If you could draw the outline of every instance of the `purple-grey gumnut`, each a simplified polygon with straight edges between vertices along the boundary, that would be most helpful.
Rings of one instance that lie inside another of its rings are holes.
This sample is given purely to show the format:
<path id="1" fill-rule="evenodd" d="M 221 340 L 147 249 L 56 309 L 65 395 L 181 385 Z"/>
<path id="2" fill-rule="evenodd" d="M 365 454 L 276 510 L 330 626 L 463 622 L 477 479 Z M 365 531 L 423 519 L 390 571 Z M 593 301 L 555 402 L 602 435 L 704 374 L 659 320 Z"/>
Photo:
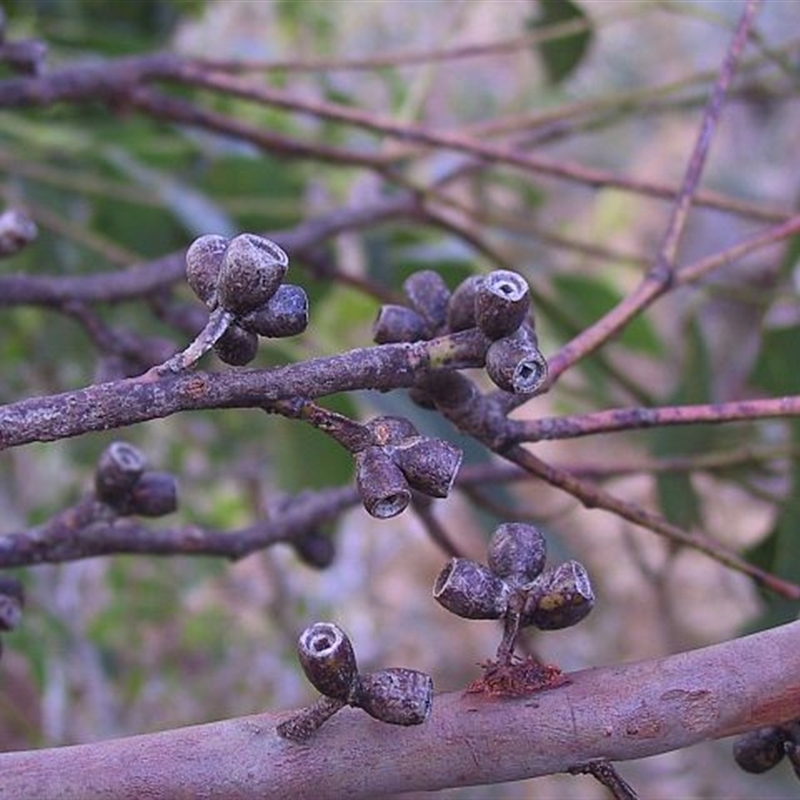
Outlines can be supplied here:
<path id="1" fill-rule="evenodd" d="M 467 558 L 454 558 L 442 569 L 435 582 L 433 592 L 434 599 L 446 609 L 459 616 L 470 619 L 498 619 L 506 613 L 511 589 L 509 585 L 485 566 Z"/>
<path id="2" fill-rule="evenodd" d="M 306 330 L 309 319 L 309 307 L 307 294 L 301 287 L 291 284 L 282 284 L 277 289 L 274 295 L 263 305 L 248 313 L 239 320 L 239 324 L 245 329 L 263 337 L 282 338 L 298 335 Z"/>
<path id="3" fill-rule="evenodd" d="M 117 506 L 127 500 L 134 486 L 146 468 L 146 459 L 139 449 L 124 441 L 115 441 L 104 450 L 99 459 L 95 472 L 95 493 L 98 499 L 112 506 Z"/>
<path id="4" fill-rule="evenodd" d="M 263 237 L 248 232 L 237 236 L 230 241 L 224 255 L 217 285 L 217 299 L 220 306 L 234 315 L 242 315 L 261 306 L 274 295 L 282 282 L 288 268 L 288 256 L 277 244 Z"/>
<path id="5" fill-rule="evenodd" d="M 358 677 L 348 703 L 363 710 L 371 716 L 386 723 L 406 726 L 422 724 L 430 717 L 433 699 L 433 683 L 431 677 L 425 673 L 416 670 L 403 668 L 387 668 Z"/>
<path id="6" fill-rule="evenodd" d="M 411 487 L 431 497 L 440 498 L 447 497 L 454 482 L 463 458 L 463 453 L 459 448 L 444 440 L 428 437 L 416 436 L 408 439 L 391 449 L 392 458 L 402 471 Z"/>
<path id="7" fill-rule="evenodd" d="M 333 563 L 336 553 L 335 545 L 331 537 L 317 531 L 312 531 L 290 541 L 301 561 L 305 564 L 316 569 L 325 569 Z"/>
<path id="8" fill-rule="evenodd" d="M 547 363 L 539 349 L 535 333 L 529 326 L 523 325 L 511 335 L 492 342 L 487 351 L 485 367 L 490 378 L 501 390 L 516 394 L 534 394 L 545 382 L 548 374 Z"/>
<path id="9" fill-rule="evenodd" d="M 450 291 L 442 278 L 438 273 L 431 270 L 421 270 L 410 275 L 403 284 L 403 290 L 414 309 L 423 317 L 434 332 L 444 327 L 446 323 Z"/>
<path id="10" fill-rule="evenodd" d="M 318 622 L 305 629 L 299 638 L 297 646 L 299 660 L 306 676 L 313 686 L 324 695 L 342 701 L 347 701 L 354 687 L 354 683 L 358 674 L 356 657 L 350 639 L 342 629 L 333 623 Z"/>
<path id="11" fill-rule="evenodd" d="M 0 575 L 0 631 L 9 631 L 15 629 L 20 622 L 25 599 L 24 588 L 20 581 L 13 577 Z"/>
<path id="12" fill-rule="evenodd" d="M 174 512 L 177 508 L 177 482 L 174 476 L 170 473 L 155 471 L 149 471 L 142 474 L 132 488 L 130 495 L 120 509 L 120 513 L 150 517 L 160 517 Z"/>
<path id="13" fill-rule="evenodd" d="M 540 574 L 544 568 L 546 556 L 546 545 L 545 538 L 535 526 L 524 523 L 505 523 L 498 527 L 491 538 L 488 550 L 488 567 L 497 575 L 514 584 L 527 584 Z"/>
<path id="14" fill-rule="evenodd" d="M 381 306 L 373 325 L 373 340 L 378 344 L 382 344 L 402 342 L 413 342 L 430 338 L 432 332 L 425 319 L 412 309 L 402 306 L 389 304 Z"/>
<path id="15" fill-rule="evenodd" d="M 594 593 L 587 573 L 583 565 L 576 561 L 570 560 L 555 567 L 547 569 L 534 580 L 528 590 L 528 596 L 523 611 L 521 625 L 533 625 L 543 630 L 555 630 L 575 625 L 587 616 L 594 606 Z"/>
<path id="16" fill-rule="evenodd" d="M 371 419 L 365 423 L 365 427 L 370 431 L 374 444 L 380 447 L 399 444 L 405 440 L 418 435 L 418 431 L 412 422 L 405 417 L 387 416 L 380 416 Z"/>
<path id="17" fill-rule="evenodd" d="M 245 330 L 236 324 L 231 324 L 213 347 L 216 354 L 223 362 L 233 366 L 243 366 L 249 363 L 256 357 L 258 349 L 258 336 L 250 331 Z"/>
<path id="18" fill-rule="evenodd" d="M 187 282 L 198 298 L 210 308 L 216 306 L 216 288 L 225 253 L 230 240 L 220 235 L 204 235 L 194 240 L 188 249 L 186 255 L 186 270 Z"/>
<path id="19" fill-rule="evenodd" d="M 475 304 L 478 289 L 483 279 L 483 276 L 471 276 L 459 284 L 451 295 L 448 305 L 447 316 L 447 327 L 451 332 L 455 332 L 472 328 L 477 325 Z"/>
<path id="20" fill-rule="evenodd" d="M 530 297 L 529 286 L 522 276 L 509 270 L 496 270 L 485 276 L 478 285 L 475 300 L 475 313 L 477 325 L 488 338 L 494 340 L 511 335 L 525 320 L 530 310 Z"/>
<path id="21" fill-rule="evenodd" d="M 787 731 L 777 726 L 770 726 L 749 731 L 736 739 L 733 746 L 733 756 L 738 766 L 748 773 L 757 774 L 763 773 L 771 769 L 778 764 L 786 753 L 785 745 L 789 737 Z"/>
<path id="22" fill-rule="evenodd" d="M 365 508 L 370 515 L 379 519 L 386 519 L 400 514 L 408 505 L 411 499 L 411 494 L 407 480 L 400 469 L 381 447 L 371 446 L 355 454 L 357 487 Z"/>

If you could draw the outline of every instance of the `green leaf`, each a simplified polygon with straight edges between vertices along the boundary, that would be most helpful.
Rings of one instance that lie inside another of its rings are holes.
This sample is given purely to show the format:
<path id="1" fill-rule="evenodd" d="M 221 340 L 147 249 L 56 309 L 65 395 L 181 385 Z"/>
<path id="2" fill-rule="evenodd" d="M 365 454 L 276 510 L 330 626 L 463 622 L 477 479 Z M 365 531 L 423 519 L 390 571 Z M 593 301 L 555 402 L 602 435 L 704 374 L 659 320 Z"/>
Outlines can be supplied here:
<path id="1" fill-rule="evenodd" d="M 623 294 L 608 281 L 596 276 L 576 274 L 562 274 L 553 277 L 552 284 L 557 293 L 557 301 L 562 309 L 568 314 L 581 329 L 591 324 L 608 312 L 622 300 Z M 640 315 L 621 331 L 616 341 L 630 348 L 651 356 L 658 356 L 662 354 L 662 346 L 659 337 L 647 317 Z"/>
<path id="2" fill-rule="evenodd" d="M 528 21 L 526 27 L 531 30 L 544 29 L 550 26 L 575 20 L 584 22 L 587 27 L 577 32 L 539 43 L 536 47 L 543 64 L 549 84 L 556 85 L 568 77 L 578 66 L 586 54 L 593 37 L 593 31 L 589 18 L 580 6 L 572 0 L 539 0 L 538 5 L 539 12 L 536 18 Z"/>
<path id="3" fill-rule="evenodd" d="M 712 367 L 708 351 L 701 331 L 695 319 L 691 319 L 685 336 L 686 348 L 680 385 L 668 401 L 670 405 L 708 402 L 710 394 L 710 379 Z M 701 523 L 702 517 L 702 508 L 689 474 L 660 474 L 657 478 L 657 491 L 662 512 L 670 522 L 685 528 Z M 712 426 L 687 425 L 661 428 L 653 432 L 651 449 L 654 456 L 662 457 L 706 452 L 713 447 L 717 429 Z"/>
<path id="4" fill-rule="evenodd" d="M 751 375 L 751 382 L 773 396 L 787 395 L 800 393 L 800 372 L 797 367 L 800 350 L 800 326 L 769 329 L 763 334 L 760 352 Z"/>

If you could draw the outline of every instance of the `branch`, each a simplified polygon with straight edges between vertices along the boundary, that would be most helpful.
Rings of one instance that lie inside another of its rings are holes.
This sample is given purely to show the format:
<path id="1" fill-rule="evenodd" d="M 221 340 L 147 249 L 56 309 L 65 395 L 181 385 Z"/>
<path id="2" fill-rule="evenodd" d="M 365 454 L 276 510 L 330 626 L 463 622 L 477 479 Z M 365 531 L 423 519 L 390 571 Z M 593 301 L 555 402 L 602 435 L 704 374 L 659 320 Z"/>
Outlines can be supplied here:
<path id="1" fill-rule="evenodd" d="M 760 0 L 748 0 L 729 48 L 705 111 L 700 129 L 688 163 L 682 184 L 677 194 L 665 235 L 652 267 L 639 285 L 613 309 L 563 347 L 550 362 L 549 385 L 553 385 L 561 374 L 608 341 L 646 308 L 671 288 L 674 282 L 678 247 L 685 227 L 692 202 L 698 202 L 697 187 L 718 120 L 725 95 L 732 79 L 736 64 L 747 40 Z"/>
<path id="2" fill-rule="evenodd" d="M 140 298 L 185 280 L 185 251 L 179 251 L 145 264 L 135 265 L 128 269 L 91 275 L 62 277 L 23 275 L 0 275 L 0 307 L 22 304 L 62 307 L 65 300 L 89 302 L 121 302 Z M 384 200 L 377 200 L 362 208 L 343 207 L 325 215 L 302 223 L 288 230 L 266 233 L 268 237 L 292 255 L 302 259 L 306 253 L 312 254 L 324 242 L 339 233 L 384 222 L 399 217 L 412 218 L 416 216 L 416 198 L 410 193 L 400 193 Z"/>
<path id="3" fill-rule="evenodd" d="M 337 355 L 266 370 L 236 369 L 218 373 L 191 373 L 153 379 L 150 375 L 101 384 L 45 397 L 27 399 L 0 407 L 0 450 L 37 441 L 53 441 L 93 431 L 114 429 L 190 410 L 228 408 L 266 408 L 270 402 L 296 397 L 312 399 L 335 393 L 362 389 L 385 390 L 410 387 L 426 370 L 435 368 L 462 369 L 482 366 L 488 341 L 479 330 L 474 329 L 434 339 L 407 344 L 391 344 L 356 349 Z"/>
<path id="4" fill-rule="evenodd" d="M 671 406 L 652 408 L 618 408 L 580 415 L 522 420 L 509 420 L 507 424 L 508 441 L 513 443 L 568 439 L 595 434 L 679 425 L 719 423 L 781 417 L 791 417 L 800 415 L 800 396 L 788 396 L 776 398 L 734 401 L 723 403 Z"/>
<path id="5" fill-rule="evenodd" d="M 115 516 L 90 496 L 74 507 L 62 511 L 43 525 L 31 530 L 0 535 L 0 569 L 43 563 L 57 563 L 113 554 L 130 553 L 165 556 L 215 556 L 237 560 L 279 542 L 300 544 L 305 537 L 316 532 L 320 526 L 339 517 L 343 511 L 358 504 L 360 499 L 358 492 L 351 486 L 303 493 L 290 499 L 271 516 L 243 529 L 227 531 L 208 530 L 196 525 L 189 525 L 166 528 L 152 528 L 133 518 Z"/>
<path id="6" fill-rule="evenodd" d="M 642 758 L 767 725 L 783 724 L 800 717 L 800 622 L 663 659 L 584 670 L 570 675 L 568 684 L 519 699 L 500 699 L 458 692 L 436 696 L 430 721 L 420 726 L 400 728 L 379 723 L 357 710 L 343 709 L 304 745 L 278 738 L 274 725 L 290 715 L 269 713 L 157 733 L 90 744 L 0 755 L 0 789 L 19 800 L 46 800 L 78 795 L 86 800 L 156 797 L 201 797 L 235 800 L 285 798 L 324 800 L 370 798 L 396 792 L 431 791 L 447 787 L 500 783 L 567 771 L 596 760 L 621 761 Z"/>

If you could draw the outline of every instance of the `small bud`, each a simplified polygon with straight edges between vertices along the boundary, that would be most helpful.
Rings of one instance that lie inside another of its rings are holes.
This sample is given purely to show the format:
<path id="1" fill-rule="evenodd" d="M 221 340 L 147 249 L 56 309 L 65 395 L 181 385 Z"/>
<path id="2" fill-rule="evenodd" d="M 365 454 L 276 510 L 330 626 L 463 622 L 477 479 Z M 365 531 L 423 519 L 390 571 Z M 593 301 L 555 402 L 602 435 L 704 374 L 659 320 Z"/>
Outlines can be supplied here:
<path id="1" fill-rule="evenodd" d="M 411 494 L 406 479 L 402 472 L 382 448 L 373 446 L 356 453 L 356 477 L 357 485 L 364 507 L 371 516 L 381 519 L 389 518 L 399 514 L 409 505 Z"/>
<path id="2" fill-rule="evenodd" d="M 411 342 L 428 339 L 431 335 L 431 331 L 424 318 L 412 309 L 401 305 L 382 305 L 373 324 L 373 340 L 378 344 L 402 342 Z"/>
<path id="3" fill-rule="evenodd" d="M 135 483 L 129 496 L 120 511 L 125 514 L 153 517 L 160 517 L 174 512 L 177 508 L 177 483 L 174 475 L 164 472 L 150 471 L 144 473 Z"/>
<path id="4" fill-rule="evenodd" d="M 400 468 L 411 487 L 432 497 L 441 498 L 447 497 L 454 482 L 463 458 L 463 453 L 459 448 L 444 440 L 427 437 L 415 436 L 392 449 L 392 458 Z"/>
<path id="5" fill-rule="evenodd" d="M 349 638 L 343 630 L 333 623 L 317 622 L 304 630 L 299 638 L 297 646 L 299 659 L 305 674 L 314 687 L 324 695 L 342 701 L 347 701 L 353 690 L 358 671 L 355 653 Z"/>
<path id="6" fill-rule="evenodd" d="M 450 291 L 442 278 L 438 273 L 431 270 L 422 270 L 414 273 L 407 278 L 403 285 L 403 290 L 413 307 L 424 319 L 434 332 L 446 325 L 448 303 L 450 298 Z"/>
<path id="7" fill-rule="evenodd" d="M 235 237 L 230 242 L 224 256 L 217 285 L 217 297 L 220 307 L 236 315 L 244 314 L 261 306 L 275 294 L 285 275 L 288 268 L 288 256 L 278 245 L 269 240 L 254 234 L 245 233 Z"/>
<path id="8" fill-rule="evenodd" d="M 186 254 L 186 270 L 187 282 L 199 299 L 205 303 L 210 309 L 216 305 L 216 288 L 225 253 L 230 240 L 220 235 L 205 235 L 196 239 L 189 247 Z"/>
<path id="9" fill-rule="evenodd" d="M 518 329 L 528 315 L 530 308 L 530 297 L 528 284 L 520 274 L 507 270 L 497 270 L 484 277 L 478 286 L 475 301 L 475 313 L 477 325 L 488 338 L 494 340 L 508 336 Z"/>
<path id="10" fill-rule="evenodd" d="M 242 366 L 248 364 L 256 357 L 258 349 L 258 337 L 253 333 L 242 328 L 235 324 L 231 324 L 220 338 L 214 343 L 213 348 L 220 360 L 232 366 Z"/>
<path id="11" fill-rule="evenodd" d="M 522 626 L 533 625 L 543 630 L 553 630 L 565 628 L 576 624 L 586 617 L 593 607 L 595 598 L 587 572 L 579 562 L 571 560 L 547 570 L 534 580 L 529 590 L 529 594 L 523 613 Z"/>
<path id="12" fill-rule="evenodd" d="M 375 445 L 381 447 L 398 444 L 411 437 L 418 435 L 418 431 L 412 422 L 405 417 L 385 416 L 380 416 L 367 421 L 365 425 L 372 435 Z"/>
<path id="13" fill-rule="evenodd" d="M 750 773 L 758 774 L 768 771 L 781 761 L 785 753 L 784 746 L 787 740 L 786 732 L 778 727 L 766 727 L 747 732 L 735 740 L 733 747 L 733 756 L 738 766 L 743 770 Z"/>
<path id="14" fill-rule="evenodd" d="M 528 583 L 541 573 L 545 565 L 546 553 L 546 543 L 544 537 L 535 526 L 523 523 L 506 523 L 499 526 L 493 534 L 488 550 L 488 567 L 497 575 L 516 585 Z"/>
<path id="15" fill-rule="evenodd" d="M 95 473 L 95 491 L 98 499 L 115 507 L 126 502 L 134 486 L 142 474 L 146 466 L 145 458 L 141 451 L 132 445 L 123 441 L 115 441 L 106 448 L 99 458 Z"/>
<path id="16" fill-rule="evenodd" d="M 477 326 L 475 309 L 477 292 L 482 280 L 482 276 L 470 276 L 458 286 L 450 297 L 447 314 L 447 326 L 451 333 L 472 328 Z"/>
<path id="17" fill-rule="evenodd" d="M 506 613 L 511 588 L 500 578 L 483 565 L 466 558 L 453 558 L 441 571 L 434 584 L 433 596 L 444 608 L 461 617 L 471 619 L 498 619 Z"/>
<path id="18" fill-rule="evenodd" d="M 533 394 L 547 379 L 547 362 L 538 348 L 535 334 L 529 326 L 522 326 L 512 335 L 492 342 L 487 351 L 486 358 L 486 371 L 493 382 L 502 390 L 518 394 Z"/>
<path id="19" fill-rule="evenodd" d="M 16 628 L 20 623 L 25 598 L 23 585 L 14 577 L 0 575 L 0 631 L 10 631 Z"/>
<path id="20" fill-rule="evenodd" d="M 351 705 L 361 708 L 374 718 L 390 724 L 407 726 L 422 724 L 430 717 L 433 699 L 433 683 L 430 676 L 417 670 L 402 668 L 387 668 L 358 677 L 352 694 L 348 701 Z"/>
<path id="21" fill-rule="evenodd" d="M 296 539 L 292 540 L 292 544 L 298 556 L 306 565 L 318 569 L 324 569 L 332 564 L 336 554 L 335 546 L 332 538 L 317 531 L 312 531 Z"/>
<path id="22" fill-rule="evenodd" d="M 262 337 L 283 338 L 299 335 L 307 328 L 309 317 L 308 297 L 301 287 L 291 284 L 281 284 L 273 296 L 262 306 L 250 312 L 239 320 L 240 326 Z"/>

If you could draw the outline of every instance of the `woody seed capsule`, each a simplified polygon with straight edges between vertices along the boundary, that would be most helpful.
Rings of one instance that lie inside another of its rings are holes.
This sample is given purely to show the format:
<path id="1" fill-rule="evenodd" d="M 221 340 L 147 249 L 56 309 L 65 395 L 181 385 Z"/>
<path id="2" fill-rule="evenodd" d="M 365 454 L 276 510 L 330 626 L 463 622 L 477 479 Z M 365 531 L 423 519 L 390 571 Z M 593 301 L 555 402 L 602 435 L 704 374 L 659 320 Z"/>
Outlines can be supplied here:
<path id="1" fill-rule="evenodd" d="M 224 257 L 229 241 L 226 237 L 215 235 L 206 235 L 198 238 L 191 244 L 186 253 L 186 271 L 187 281 L 194 292 L 210 309 L 216 305 L 216 288 Z"/>
<path id="2" fill-rule="evenodd" d="M 125 501 L 134 486 L 144 471 L 146 464 L 145 458 L 139 449 L 126 442 L 116 441 L 109 445 L 99 458 L 95 473 L 95 493 L 100 500 L 112 506 L 116 506 Z"/>
<path id="3" fill-rule="evenodd" d="M 221 361 L 233 366 L 244 366 L 253 360 L 257 354 L 258 348 L 258 337 L 250 331 L 245 330 L 236 324 L 231 324 L 220 338 L 212 347 Z"/>
<path id="4" fill-rule="evenodd" d="M 463 452 L 457 447 L 444 440 L 427 437 L 417 436 L 409 438 L 391 450 L 392 459 L 400 468 L 411 487 L 432 497 L 441 498 L 447 497 L 454 482 L 463 458 Z"/>
<path id="5" fill-rule="evenodd" d="M 447 327 L 452 333 L 475 327 L 477 323 L 475 309 L 477 292 L 482 280 L 482 276 L 470 276 L 457 286 L 449 300 L 447 312 Z"/>
<path id="6" fill-rule="evenodd" d="M 247 330 L 264 337 L 283 338 L 298 335 L 307 328 L 309 318 L 308 299 L 306 293 L 301 287 L 291 284 L 282 284 L 277 289 L 274 295 L 263 305 L 250 312 L 239 320 L 240 325 Z"/>
<path id="7" fill-rule="evenodd" d="M 528 284 L 520 274 L 507 270 L 497 270 L 485 276 L 478 285 L 475 300 L 475 315 L 478 326 L 487 337 L 493 340 L 508 336 L 518 329 L 528 315 L 530 308 L 530 297 Z"/>
<path id="8" fill-rule="evenodd" d="M 543 571 L 546 557 L 546 543 L 543 535 L 535 526 L 523 523 L 504 523 L 495 530 L 488 549 L 488 567 L 497 575 L 515 584 L 523 584 L 531 581 Z"/>
<path id="9" fill-rule="evenodd" d="M 532 582 L 523 612 L 521 625 L 533 625 L 543 630 L 555 630 L 575 625 L 587 616 L 594 606 L 594 593 L 586 570 L 579 562 L 571 560 L 545 571 Z"/>
<path id="10" fill-rule="evenodd" d="M 734 743 L 733 748 L 734 759 L 739 767 L 749 773 L 758 774 L 768 771 L 779 763 L 785 754 L 786 732 L 779 727 L 771 726 L 750 731 L 737 738 Z"/>
<path id="11" fill-rule="evenodd" d="M 448 302 L 450 298 L 450 291 L 439 273 L 431 270 L 422 270 L 414 273 L 407 278 L 403 285 L 403 290 L 413 307 L 424 319 L 434 332 L 446 324 Z"/>
<path id="12" fill-rule="evenodd" d="M 424 318 L 414 310 L 404 306 L 388 304 L 381 307 L 373 324 L 373 340 L 378 344 L 419 341 L 430 338 L 431 331 Z"/>
<path id="13" fill-rule="evenodd" d="M 488 375 L 499 388 L 510 393 L 523 394 L 533 394 L 540 388 L 547 378 L 547 362 L 538 348 L 536 335 L 529 326 L 523 325 L 511 335 L 492 342 L 487 351 L 485 367 Z"/>
<path id="14" fill-rule="evenodd" d="M 511 590 L 508 584 L 483 565 L 466 558 L 454 558 L 442 569 L 435 582 L 433 592 L 434 599 L 443 607 L 461 617 L 471 619 L 497 619 L 505 614 Z"/>
<path id="15" fill-rule="evenodd" d="M 371 516 L 381 519 L 389 518 L 400 514 L 408 505 L 411 499 L 411 493 L 406 479 L 402 472 L 382 448 L 373 445 L 356 454 L 356 483 L 364 507 Z"/>
<path id="16" fill-rule="evenodd" d="M 387 668 L 358 677 L 348 700 L 349 704 L 362 709 L 371 716 L 386 723 L 406 726 L 422 724 L 430 717 L 433 699 L 433 682 L 429 675 L 416 670 L 403 668 Z"/>
<path id="17" fill-rule="evenodd" d="M 354 687 L 354 683 L 358 674 L 356 657 L 350 639 L 340 627 L 332 623 L 318 622 L 304 630 L 299 638 L 297 647 L 299 659 L 305 674 L 314 687 L 324 695 L 342 701 L 347 701 Z"/>
<path id="18" fill-rule="evenodd" d="M 278 245 L 269 240 L 254 234 L 244 233 L 231 240 L 225 252 L 217 286 L 217 297 L 220 307 L 236 315 L 244 314 L 262 305 L 275 294 L 285 275 L 288 268 L 288 256 Z"/>

